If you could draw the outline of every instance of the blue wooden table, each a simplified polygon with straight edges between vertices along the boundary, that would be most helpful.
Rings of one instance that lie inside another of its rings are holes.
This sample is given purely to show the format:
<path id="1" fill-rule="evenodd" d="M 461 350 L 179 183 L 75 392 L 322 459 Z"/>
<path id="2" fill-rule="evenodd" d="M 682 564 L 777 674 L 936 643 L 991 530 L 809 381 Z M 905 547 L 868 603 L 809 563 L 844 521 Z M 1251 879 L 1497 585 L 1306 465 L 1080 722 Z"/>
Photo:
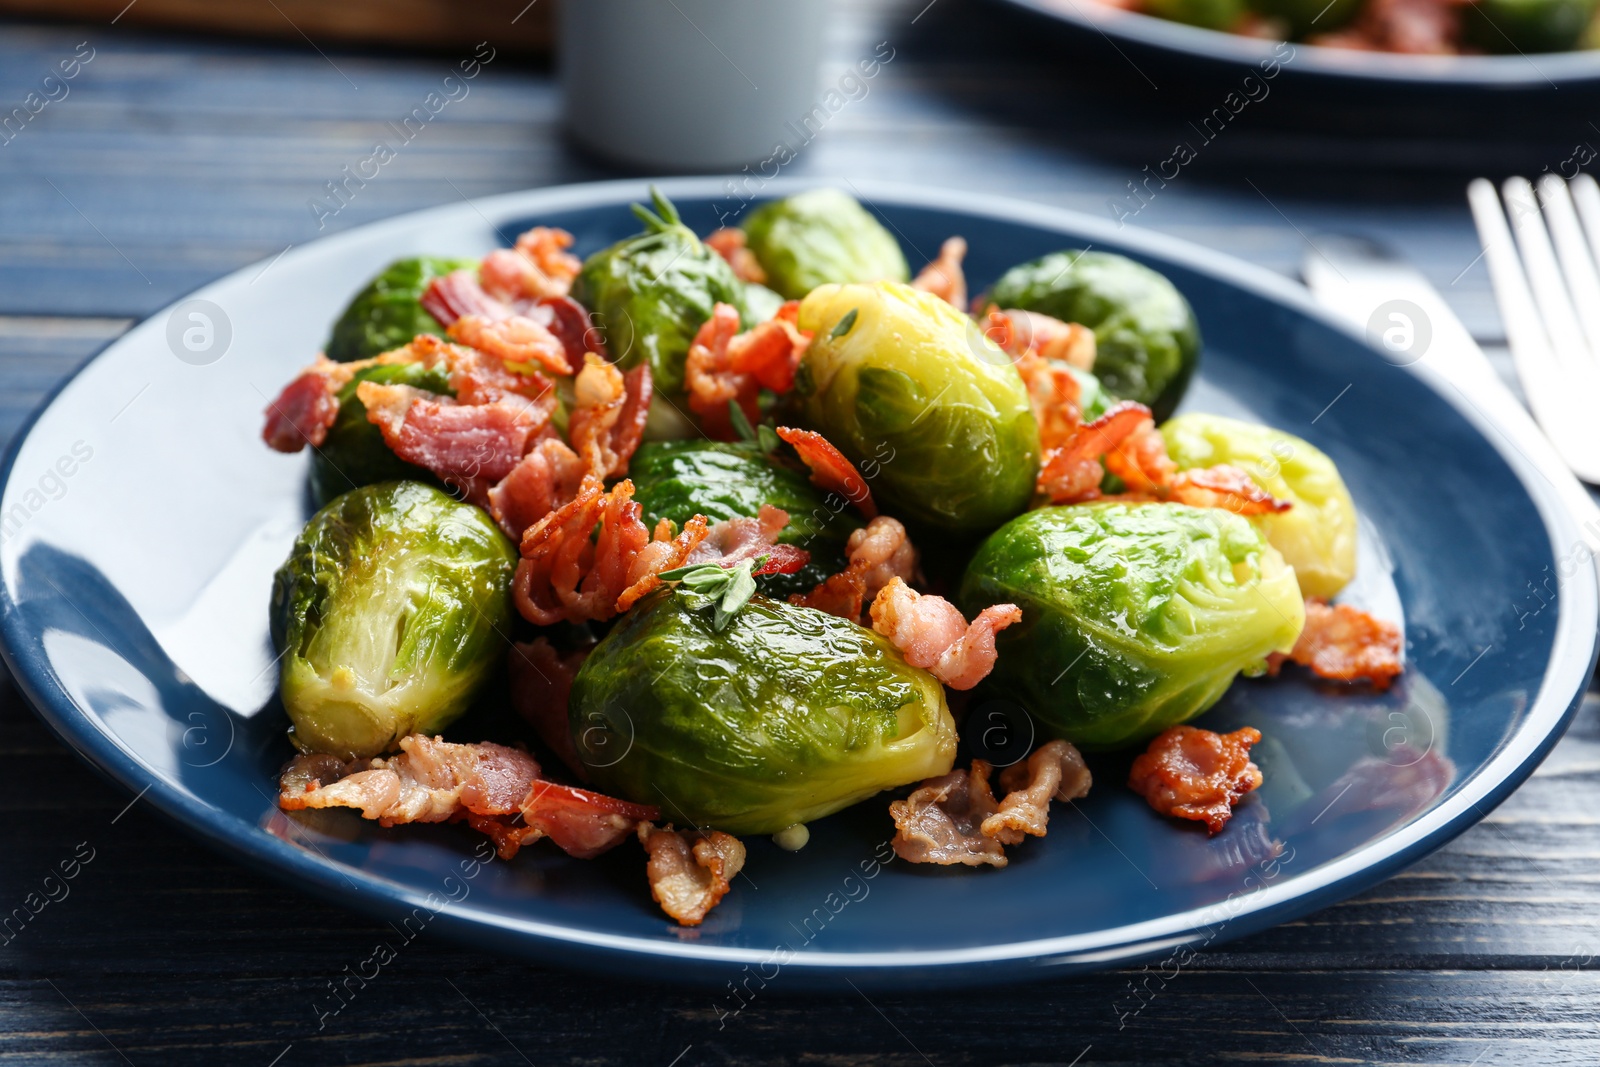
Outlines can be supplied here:
<path id="1" fill-rule="evenodd" d="M 542 970 L 423 937 L 336 1017 L 319 1019 L 314 1006 L 332 982 L 389 933 L 381 923 L 313 900 L 218 858 L 82 766 L 34 720 L 9 682 L 0 684 L 0 913 L 22 906 L 66 863 L 77 873 L 23 924 L 0 935 L 0 1063 L 287 1064 L 1209 1064 L 1239 1062 L 1586 1064 L 1600 1063 L 1600 844 L 1600 702 L 1591 702 L 1539 773 L 1506 804 L 1443 851 L 1365 895 L 1298 922 L 1207 952 L 1178 975 L 1132 970 L 963 994 L 770 996 L 721 1022 L 715 994 Z M 96 25 L 0 24 L 0 116 L 22 102 L 62 60 L 79 59 L 66 93 L 0 133 L 0 438 L 9 438 L 52 385 L 134 321 L 216 276 L 327 234 L 411 209 L 509 190 L 615 175 L 569 148 L 559 130 L 559 95 L 548 68 L 498 55 L 472 87 L 331 217 L 311 205 L 436 85 L 456 57 L 359 53 L 306 42 L 262 47 Z M 1169 232 L 1289 274 L 1319 234 L 1344 231 L 1383 239 L 1422 265 L 1497 360 L 1503 340 L 1461 191 L 1468 177 L 1556 169 L 1600 135 L 1575 92 L 1527 110 L 1514 101 L 1339 95 L 1278 81 L 1154 194 L 1128 199 L 1229 87 L 1101 44 L 1065 41 L 1031 19 L 965 0 L 872 0 L 842 10 L 829 37 L 830 78 L 886 40 L 894 54 L 866 95 L 845 105 L 787 173 L 892 179 L 1034 199 Z"/>

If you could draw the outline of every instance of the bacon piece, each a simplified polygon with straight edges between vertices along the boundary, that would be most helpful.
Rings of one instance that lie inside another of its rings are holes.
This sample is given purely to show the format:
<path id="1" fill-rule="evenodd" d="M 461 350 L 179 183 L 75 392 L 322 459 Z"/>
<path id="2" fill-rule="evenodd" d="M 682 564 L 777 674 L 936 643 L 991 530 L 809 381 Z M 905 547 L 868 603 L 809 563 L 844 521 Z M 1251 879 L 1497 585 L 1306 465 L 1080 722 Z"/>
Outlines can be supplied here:
<path id="1" fill-rule="evenodd" d="M 913 287 L 931 293 L 962 309 L 967 306 L 967 289 L 962 263 L 967 250 L 967 243 L 963 238 L 956 236 L 943 241 L 938 257 L 923 268 L 912 282 Z"/>
<path id="2" fill-rule="evenodd" d="M 846 457 L 818 432 L 787 427 L 778 427 L 776 431 L 781 439 L 792 446 L 809 469 L 811 482 L 825 491 L 836 493 L 852 503 L 863 516 L 869 520 L 877 516 L 878 512 L 866 482 Z"/>
<path id="3" fill-rule="evenodd" d="M 1092 784 L 1092 776 L 1080 753 L 1068 742 L 1058 739 L 1045 743 L 1025 761 L 1005 768 L 1000 775 L 1000 783 L 1007 792 L 996 813 L 985 819 L 981 826 L 982 832 L 1006 845 L 1019 844 L 1025 835 L 1044 837 L 1047 830 L 1050 799 L 1068 802 L 1088 795 Z"/>
<path id="4" fill-rule="evenodd" d="M 1181 472 L 1172 484 L 1169 499 L 1192 506 L 1225 508 L 1241 515 L 1251 515 L 1279 513 L 1289 510 L 1292 506 L 1289 502 L 1277 500 L 1259 486 L 1244 469 L 1229 463 L 1208 468 L 1194 469 Z"/>
<path id="5" fill-rule="evenodd" d="M 990 673 L 996 660 L 995 633 L 1021 620 L 1022 611 L 1012 603 L 986 607 L 969 625 L 956 607 L 941 597 L 919 594 L 896 576 L 873 599 L 870 610 L 873 630 L 887 637 L 904 655 L 908 664 L 928 670 L 943 683 L 959 690 L 969 690 Z"/>
<path id="6" fill-rule="evenodd" d="M 1134 759 L 1127 784 L 1146 799 L 1152 808 L 1163 815 L 1204 822 L 1212 835 L 1221 831 L 1231 817 L 1233 805 L 1262 784 L 1263 777 L 1258 767 L 1249 759 L 1250 748 L 1262 738 L 1259 731 L 1249 726 L 1225 735 L 1183 724 L 1170 728 L 1152 740 L 1146 751 Z"/>
<path id="7" fill-rule="evenodd" d="M 1030 404 L 1039 428 L 1041 450 L 1047 456 L 1052 452 L 1067 445 L 1082 426 L 1081 389 L 1077 379 L 1062 365 L 1030 353 L 1024 353 L 1015 360 L 1015 365 L 1028 391 Z"/>
<path id="8" fill-rule="evenodd" d="M 650 534 L 641 521 L 642 507 L 631 500 L 634 486 L 628 479 L 603 492 L 600 480 L 590 474 L 575 499 L 547 516 L 525 533 L 521 545 L 522 556 L 513 583 L 513 600 L 524 617 L 538 625 L 550 625 L 562 620 L 573 622 L 607 619 L 617 613 L 617 601 L 630 585 L 629 573 L 637 555 L 649 542 Z M 601 527 L 597 541 L 590 538 L 597 524 Z"/>
<path id="9" fill-rule="evenodd" d="M 1354 23 L 1340 30 L 1311 37 L 1309 43 L 1357 50 L 1436 55 L 1458 54 L 1460 50 L 1462 0 L 1368 0 L 1362 7 Z"/>
<path id="10" fill-rule="evenodd" d="M 380 428 L 386 444 L 399 458 L 429 470 L 477 504 L 487 504 L 489 488 L 511 473 L 550 418 L 550 405 L 511 395 L 485 404 L 464 404 L 405 386 L 382 385 L 368 381 L 357 385 L 357 396 L 367 408 L 368 419 Z"/>
<path id="11" fill-rule="evenodd" d="M 629 569 L 629 585 L 618 598 L 615 609 L 619 612 L 627 611 L 640 599 L 660 586 L 658 574 L 684 565 L 690 555 L 709 533 L 705 516 L 695 515 L 686 523 L 683 530 L 674 537 L 671 524 L 666 518 L 659 522 L 651 542 L 640 550 Z"/>
<path id="12" fill-rule="evenodd" d="M 566 345 L 553 332 L 532 318 L 515 314 L 502 319 L 494 320 L 468 313 L 451 323 L 447 332 L 452 339 L 491 354 L 508 363 L 537 364 L 558 375 L 567 376 L 573 374 L 575 369 L 569 361 Z"/>
<path id="13" fill-rule="evenodd" d="M 735 436 L 727 405 L 734 400 L 752 424 L 760 419 L 759 399 L 762 388 L 781 395 L 792 390 L 795 373 L 812 336 L 797 328 L 798 302 L 787 302 L 772 319 L 740 334 L 740 316 L 732 305 L 717 303 L 710 318 L 702 325 L 691 346 L 685 362 L 685 382 L 690 410 L 695 413 L 708 435 L 730 440 Z"/>
<path id="14" fill-rule="evenodd" d="M 299 452 L 307 443 L 314 448 L 321 446 L 338 415 L 340 405 L 336 395 L 343 382 L 338 381 L 329 368 L 337 366 L 319 355 L 317 364 L 294 379 L 267 408 L 263 439 L 272 449 L 287 453 Z"/>
<path id="15" fill-rule="evenodd" d="M 520 717 L 533 726 L 540 739 L 582 781 L 588 781 L 587 769 L 580 758 L 573 740 L 568 715 L 570 690 L 577 671 L 592 649 L 587 647 L 562 655 L 542 636 L 531 642 L 515 642 L 508 658 L 511 703 Z"/>
<path id="16" fill-rule="evenodd" d="M 1323 600 L 1308 597 L 1305 604 L 1307 620 L 1293 649 L 1286 657 L 1276 653 L 1269 657 L 1270 669 L 1275 673 L 1285 658 L 1308 667 L 1319 677 L 1344 682 L 1365 681 L 1380 690 L 1386 689 L 1403 670 L 1403 638 L 1399 627 L 1346 604 L 1330 606 Z"/>
<path id="17" fill-rule="evenodd" d="M 471 315 L 491 321 L 499 321 L 510 317 L 515 313 L 511 306 L 489 295 L 482 287 L 475 272 L 466 268 L 432 279 L 418 302 L 439 324 L 447 329 L 460 318 Z"/>
<path id="18" fill-rule="evenodd" d="M 541 297 L 528 315 L 543 325 L 563 343 L 570 364 L 575 368 L 581 363 L 586 352 L 593 352 L 603 356 L 608 355 L 602 331 L 593 324 L 589 311 L 569 295 Z"/>
<path id="19" fill-rule="evenodd" d="M 469 824 L 492 839 L 501 859 L 510 860 L 522 848 L 546 837 L 568 854 L 581 859 L 592 858 L 613 847 L 632 834 L 640 822 L 659 818 L 659 808 L 635 804 L 576 787 L 539 779 L 525 799 L 517 816 L 467 816 Z"/>
<path id="20" fill-rule="evenodd" d="M 1017 309 L 1002 310 L 990 304 L 985 314 L 985 332 L 1001 349 L 1014 356 L 1032 355 L 1047 361 L 1061 361 L 1084 371 L 1092 370 L 1097 351 L 1095 334 L 1090 328 L 1076 323 L 1068 323 L 1041 313 Z"/>
<path id="21" fill-rule="evenodd" d="M 1055 504 L 1082 502 L 1099 496 L 1099 485 L 1104 473 L 1100 460 L 1151 419 L 1151 413 L 1144 405 L 1125 401 L 1114 405 L 1095 420 L 1080 427 L 1064 445 L 1051 450 L 1045 455 L 1038 482 L 1038 491 Z"/>
<path id="22" fill-rule="evenodd" d="M 284 811 L 347 806 L 360 809 L 363 817 L 386 827 L 404 823 L 449 821 L 469 813 L 481 815 L 511 815 L 517 812 L 539 774 L 538 763 L 524 751 L 492 743 L 456 744 L 414 733 L 399 740 L 400 754 L 385 759 L 357 760 L 335 769 L 326 756 L 299 756 L 281 774 L 279 805 Z"/>
<path id="23" fill-rule="evenodd" d="M 982 825 L 999 810 L 989 785 L 990 763 L 975 758 L 970 772 L 959 769 L 925 781 L 905 799 L 892 802 L 889 810 L 897 831 L 890 844 L 899 857 L 913 863 L 1004 867 L 1009 863 L 999 840 L 983 832 Z"/>
<path id="24" fill-rule="evenodd" d="M 569 420 L 568 437 L 591 472 L 604 479 L 625 472 L 633 452 L 641 441 L 653 390 L 653 381 L 647 364 L 640 364 L 625 376 L 612 364 L 593 352 L 585 354 L 585 366 L 575 380 L 576 403 Z"/>
<path id="25" fill-rule="evenodd" d="M 576 496 L 588 469 L 583 460 L 558 438 L 551 436 L 545 438 L 532 448 L 505 477 L 487 491 L 488 508 L 492 517 L 507 535 L 519 543 L 529 528 Z"/>
<path id="26" fill-rule="evenodd" d="M 725 227 L 715 231 L 705 238 L 704 243 L 724 259 L 739 279 L 748 283 L 763 284 L 767 281 L 767 274 L 752 251 L 747 246 L 747 236 L 742 229 Z"/>
<path id="27" fill-rule="evenodd" d="M 582 267 L 582 261 L 565 251 L 573 245 L 573 236 L 562 229 L 535 226 L 519 236 L 513 249 L 498 249 L 486 256 L 480 265 L 479 272 L 483 287 L 491 295 L 504 301 L 566 295 Z"/>
<path id="28" fill-rule="evenodd" d="M 827 578 L 808 593 L 790 595 L 790 603 L 815 609 L 860 623 L 866 606 L 891 581 L 897 578 L 909 581 L 917 573 L 917 553 L 901 523 L 890 517 L 881 515 L 872 519 L 867 526 L 852 532 L 846 545 L 848 563 L 844 570 Z"/>
<path id="29" fill-rule="evenodd" d="M 698 926 L 707 914 L 729 892 L 731 880 L 741 870 L 745 860 L 745 847 L 736 837 L 719 831 L 700 832 L 674 831 L 671 827 L 659 828 L 647 822 L 639 824 L 637 835 L 648 855 L 647 874 L 653 897 L 667 914 L 684 926 Z"/>

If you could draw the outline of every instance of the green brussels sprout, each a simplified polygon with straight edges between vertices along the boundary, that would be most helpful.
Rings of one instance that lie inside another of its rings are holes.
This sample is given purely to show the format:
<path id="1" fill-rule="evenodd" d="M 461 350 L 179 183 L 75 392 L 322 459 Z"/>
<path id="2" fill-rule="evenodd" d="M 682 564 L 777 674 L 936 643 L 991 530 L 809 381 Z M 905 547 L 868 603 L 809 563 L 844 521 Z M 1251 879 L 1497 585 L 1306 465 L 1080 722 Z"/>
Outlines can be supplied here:
<path id="1" fill-rule="evenodd" d="M 1007 271 L 995 285 L 988 298 L 1001 307 L 1031 310 L 1091 328 L 1096 336 L 1097 352 L 1094 371 L 1111 395 L 1149 405 L 1158 421 L 1168 418 L 1178 404 L 1197 366 L 1201 345 L 1199 329 L 1189 304 L 1164 276 L 1125 257 L 1111 253 L 1069 250 L 1050 254 Z"/>
<path id="2" fill-rule="evenodd" d="M 806 475 L 775 463 L 752 444 L 735 444 L 698 440 L 685 440 L 642 444 L 631 460 L 628 475 L 635 485 L 634 500 L 643 506 L 645 524 L 651 528 L 664 516 L 680 526 L 698 513 L 713 521 L 757 515 L 763 503 L 787 510 L 791 519 L 778 540 L 810 551 L 812 560 L 794 575 L 772 575 L 761 579 L 763 588 L 774 596 L 808 591 L 846 565 L 846 543 L 851 532 L 862 524 L 852 510 L 830 507 L 827 494 L 811 484 Z"/>
<path id="3" fill-rule="evenodd" d="M 764 322 L 773 318 L 783 306 L 784 299 L 781 295 L 762 285 L 746 282 L 745 289 L 746 303 L 751 321 L 755 323 Z"/>
<path id="4" fill-rule="evenodd" d="M 661 589 L 634 607 L 587 658 L 572 684 L 568 725 L 597 789 L 661 807 L 667 820 L 739 834 L 768 834 L 830 814 L 882 791 L 950 771 L 955 753 L 957 734 L 940 683 L 925 671 L 909 666 L 888 641 L 872 631 L 825 613 L 755 596 L 718 633 L 711 613 L 694 610 L 693 594 Z"/>
<path id="5" fill-rule="evenodd" d="M 1567 51 L 1577 49 L 1596 16 L 1597 0 L 1478 0 L 1467 5 L 1463 26 L 1465 36 L 1468 41 L 1494 53 L 1533 53 Z"/>
<path id="6" fill-rule="evenodd" d="M 821 188 L 766 204 L 754 211 L 744 222 L 747 244 L 765 270 L 771 287 L 789 299 L 801 299 L 820 284 L 881 281 L 909 281 L 909 267 L 895 238 L 851 196 L 834 188 Z"/>
<path id="7" fill-rule="evenodd" d="M 1170 20 L 1216 30 L 1227 30 L 1236 24 L 1245 13 L 1246 7 L 1244 0 L 1146 0 L 1145 9 L 1150 14 Z"/>
<path id="8" fill-rule="evenodd" d="M 1117 401 L 1107 393 L 1100 381 L 1093 373 L 1083 370 L 1061 361 L 1051 361 L 1067 370 L 1076 381 L 1079 387 L 1079 405 L 1081 417 L 1084 422 L 1090 422 L 1104 414 Z"/>
<path id="9" fill-rule="evenodd" d="M 980 545 L 963 579 L 958 600 L 969 616 L 994 603 L 1011 602 L 1022 608 L 1022 620 L 997 636 L 997 666 L 984 684 L 991 694 L 1018 702 L 1049 732 L 1084 748 L 1102 749 L 1135 743 L 1200 714 L 1218 700 L 1240 670 L 1260 667 L 1269 653 L 1290 651 L 1304 625 L 1304 606 L 1293 572 L 1250 522 L 1228 511 L 1167 504 L 1102 503 L 1038 509 L 1013 520 Z"/>
<path id="10" fill-rule="evenodd" d="M 1302 39 L 1314 33 L 1323 33 L 1341 28 L 1352 21 L 1361 8 L 1363 0 L 1276 0 L 1249 0 L 1248 7 L 1269 18 L 1281 20 L 1287 26 L 1290 37 Z"/>
<path id="11" fill-rule="evenodd" d="M 1212 415 L 1188 414 L 1171 419 L 1160 428 L 1169 454 L 1181 470 L 1227 463 L 1242 467 L 1263 490 L 1293 505 L 1286 513 L 1252 516 L 1266 538 L 1295 571 L 1304 596 L 1330 599 L 1354 577 L 1357 555 L 1357 521 L 1353 501 L 1332 460 L 1308 442 L 1273 428 Z"/>
<path id="12" fill-rule="evenodd" d="M 429 257 L 414 257 L 396 260 L 370 281 L 352 300 L 337 320 L 326 346 L 326 356 L 336 362 L 349 362 L 372 357 L 409 343 L 418 333 L 444 336 L 445 330 L 418 302 L 433 279 L 461 269 L 476 269 L 475 261 Z"/>
<path id="13" fill-rule="evenodd" d="M 312 492 L 320 507 L 350 489 L 383 481 L 402 479 L 436 483 L 434 476 L 424 469 L 402 460 L 389 449 L 379 428 L 368 420 L 365 406 L 355 393 L 360 382 L 369 381 L 387 385 L 408 385 L 437 394 L 454 396 L 444 367 L 427 367 L 420 363 L 395 363 L 362 368 L 338 392 L 339 412 L 322 446 L 313 450 L 310 475 Z"/>
<path id="14" fill-rule="evenodd" d="M 417 482 L 395 481 L 360 488 L 340 496 L 310 519 L 273 581 L 270 630 L 281 654 L 280 695 L 293 725 L 290 737 L 299 749 L 351 759 L 378 755 L 412 732 L 435 733 L 459 716 L 493 674 L 505 647 L 511 608 L 510 584 L 519 558 L 514 547 L 483 511 Z"/>
<path id="15" fill-rule="evenodd" d="M 874 496 L 899 518 L 957 532 L 986 532 L 1028 506 L 1040 461 L 1038 432 L 1026 389 L 1010 359 L 985 336 L 971 318 L 938 297 L 893 281 L 817 287 L 800 305 L 799 327 L 815 334 L 795 378 L 803 421 L 825 435 L 868 479 Z"/>
<path id="16" fill-rule="evenodd" d="M 621 241 L 587 258 L 574 285 L 573 296 L 596 316 L 616 364 L 624 370 L 648 361 L 656 390 L 669 397 L 680 397 L 684 391 L 685 361 L 694 337 L 719 302 L 736 306 L 746 326 L 753 325 L 747 306 L 744 285 L 721 256 L 705 245 L 682 223 L 672 203 L 653 189 L 656 214 L 637 204 L 633 209 L 646 226 L 645 232 Z"/>

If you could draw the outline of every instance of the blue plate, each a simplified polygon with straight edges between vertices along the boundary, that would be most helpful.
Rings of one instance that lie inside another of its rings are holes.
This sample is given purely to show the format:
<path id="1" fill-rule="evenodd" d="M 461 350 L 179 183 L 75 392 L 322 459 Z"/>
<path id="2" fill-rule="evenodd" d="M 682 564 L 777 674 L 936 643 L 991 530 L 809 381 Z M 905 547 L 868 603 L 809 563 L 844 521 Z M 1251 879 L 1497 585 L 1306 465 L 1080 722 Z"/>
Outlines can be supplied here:
<path id="1" fill-rule="evenodd" d="M 358 229 L 236 273 L 130 330 L 60 389 L 10 452 L 0 510 L 0 621 L 7 663 L 45 721 L 89 762 L 210 843 L 296 886 L 419 928 L 441 929 L 499 951 L 653 978 L 721 980 L 740 973 L 795 989 L 846 978 L 870 985 L 994 981 L 1184 953 L 1325 907 L 1394 873 L 1478 820 L 1524 779 L 1561 734 L 1596 658 L 1596 576 L 1570 553 L 1579 531 L 1553 498 L 1553 478 L 1441 392 L 1424 367 L 1396 368 L 1327 318 L 1290 282 L 1182 243 L 1023 203 L 876 185 L 855 188 L 922 263 L 950 233 L 967 237 L 975 292 L 1012 264 L 1058 248 L 1089 245 L 1133 255 L 1167 274 L 1195 305 L 1207 342 L 1203 369 L 1186 405 L 1254 418 L 1306 437 L 1337 460 L 1362 514 L 1361 577 L 1349 596 L 1406 625 L 1406 675 L 1387 693 L 1324 691 L 1295 669 L 1279 680 L 1241 680 L 1203 722 L 1214 728 L 1257 725 L 1266 784 L 1218 837 L 1158 817 L 1122 785 L 1127 757 L 1096 760 L 1097 788 L 1082 804 L 1055 807 L 1048 837 L 1018 847 L 1007 870 L 926 869 L 889 861 L 886 801 L 873 801 L 815 824 L 810 846 L 794 855 L 753 839 L 746 874 L 700 929 L 679 930 L 649 900 L 640 851 L 629 843 L 592 863 L 535 846 L 509 863 L 487 862 L 477 835 L 456 825 L 384 830 L 343 811 L 290 819 L 276 809 L 274 772 L 291 753 L 276 697 L 266 611 L 270 578 L 307 514 L 305 457 L 274 454 L 259 441 L 262 408 L 320 346 L 346 298 L 392 258 L 419 253 L 479 255 L 536 221 L 570 229 L 584 254 L 637 229 L 626 205 L 647 195 L 642 182 L 549 189 L 449 206 Z M 705 233 L 740 205 L 718 180 L 664 182 L 692 226 Z"/>
<path id="2" fill-rule="evenodd" d="M 1330 90 L 1359 84 L 1387 90 L 1416 90 L 1431 87 L 1450 93 L 1481 89 L 1493 92 L 1522 91 L 1543 94 L 1562 88 L 1581 89 L 1600 80 L 1600 50 L 1498 55 L 1417 55 L 1361 51 L 1297 43 L 1292 45 L 1194 26 L 1119 8 L 1098 0 L 1000 0 L 1009 5 L 1039 14 L 1087 41 L 1120 43 L 1137 55 L 1161 66 L 1151 68 L 1159 72 L 1174 61 L 1235 69 L 1239 74 L 1286 71 L 1293 78 L 1320 78 Z"/>

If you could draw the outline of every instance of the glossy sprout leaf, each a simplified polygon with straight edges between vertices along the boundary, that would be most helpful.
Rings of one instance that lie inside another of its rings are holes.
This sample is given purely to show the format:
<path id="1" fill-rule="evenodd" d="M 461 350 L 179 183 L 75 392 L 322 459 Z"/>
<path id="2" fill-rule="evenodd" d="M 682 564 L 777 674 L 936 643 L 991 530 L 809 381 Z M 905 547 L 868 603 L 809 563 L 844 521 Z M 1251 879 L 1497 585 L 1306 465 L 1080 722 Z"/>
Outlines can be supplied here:
<path id="1" fill-rule="evenodd" d="M 1331 458 L 1301 438 L 1268 427 L 1214 415 L 1188 414 L 1171 419 L 1160 428 L 1169 454 L 1181 470 L 1227 463 L 1242 467 L 1263 490 L 1293 506 L 1286 512 L 1251 517 L 1272 545 L 1294 569 L 1304 596 L 1331 599 L 1354 577 L 1357 559 L 1357 518 L 1352 498 Z"/>
<path id="2" fill-rule="evenodd" d="M 820 284 L 882 281 L 908 281 L 910 270 L 896 240 L 871 213 L 852 197 L 840 190 L 823 188 L 766 204 L 752 212 L 743 225 L 749 247 L 767 274 L 770 286 L 787 299 L 801 299 Z"/>
<path id="3" fill-rule="evenodd" d="M 824 613 L 754 596 L 722 632 L 682 594 L 661 590 L 637 604 L 587 658 L 573 683 L 568 724 L 597 788 L 631 800 L 661 805 L 665 819 L 740 834 L 768 834 L 822 817 L 880 792 L 950 770 L 957 737 L 941 686 L 930 674 L 909 666 L 887 640 L 863 627 Z"/>
<path id="4" fill-rule="evenodd" d="M 309 521 L 274 580 L 271 607 L 272 636 L 281 653 L 281 699 L 293 725 L 292 740 L 302 751 L 326 753 L 347 759 L 378 755 L 412 732 L 435 733 L 459 716 L 495 673 L 506 649 L 510 622 L 510 585 L 517 561 L 517 551 L 483 511 L 418 482 L 394 481 L 357 489 L 334 500 Z"/>
<path id="5" fill-rule="evenodd" d="M 997 667 L 984 684 L 987 692 L 1022 704 L 1049 733 L 1090 749 L 1133 744 L 1201 713 L 1217 701 L 1240 671 L 1260 664 L 1270 652 L 1288 652 L 1304 625 L 1304 606 L 1293 571 L 1248 521 L 1228 511 L 1167 504 L 1102 503 L 1038 509 L 1013 520 L 986 540 L 973 557 L 961 584 L 959 604 L 969 616 L 994 603 L 1011 602 L 1022 608 L 1023 619 L 997 636 Z"/>
<path id="6" fill-rule="evenodd" d="M 800 304 L 799 327 L 814 334 L 795 379 L 805 425 L 824 434 L 863 474 L 884 510 L 905 520 L 952 531 L 986 532 L 1023 509 L 1030 499 L 1038 469 L 1038 432 L 1024 385 L 1011 360 L 986 337 L 970 317 L 935 296 L 896 282 L 820 287 Z"/>

